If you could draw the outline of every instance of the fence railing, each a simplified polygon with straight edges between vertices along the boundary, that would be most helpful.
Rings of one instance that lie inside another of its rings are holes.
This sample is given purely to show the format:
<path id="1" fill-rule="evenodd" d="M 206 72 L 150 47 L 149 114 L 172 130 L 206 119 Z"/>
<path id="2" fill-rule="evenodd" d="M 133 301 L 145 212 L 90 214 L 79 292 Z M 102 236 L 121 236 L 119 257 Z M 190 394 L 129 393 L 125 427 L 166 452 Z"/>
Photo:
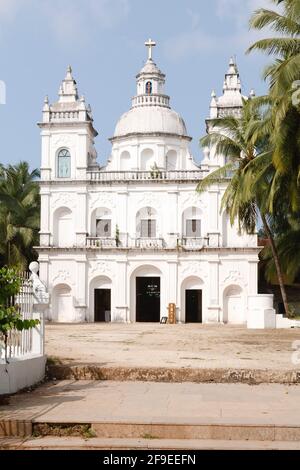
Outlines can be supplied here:
<path id="1" fill-rule="evenodd" d="M 13 358 L 20 358 L 23 356 L 27 356 L 31 354 L 42 354 L 42 341 L 40 338 L 43 328 L 42 324 L 37 328 L 39 329 L 31 328 L 23 331 L 11 330 L 8 335 L 7 346 L 7 357 L 8 361 Z M 42 318 L 34 312 L 34 296 L 33 283 L 30 277 L 30 273 L 20 273 L 21 281 L 21 286 L 19 294 L 10 299 L 10 305 L 18 307 L 22 320 L 40 319 L 42 322 Z M 4 338 L 0 337 L 0 359 L 5 359 Z"/>

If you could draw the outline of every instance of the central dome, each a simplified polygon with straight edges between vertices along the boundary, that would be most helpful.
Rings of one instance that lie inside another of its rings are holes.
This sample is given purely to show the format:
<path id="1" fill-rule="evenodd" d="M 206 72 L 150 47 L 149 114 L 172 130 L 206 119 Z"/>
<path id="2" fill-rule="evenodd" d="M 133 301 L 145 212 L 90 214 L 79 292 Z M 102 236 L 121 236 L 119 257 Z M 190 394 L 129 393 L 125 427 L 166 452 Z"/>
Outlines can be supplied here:
<path id="1" fill-rule="evenodd" d="M 135 107 L 121 116 L 115 128 L 114 137 L 121 137 L 136 134 L 168 134 L 185 137 L 188 137 L 186 127 L 184 122 L 180 115 L 173 110 L 169 108 L 161 106 L 143 106 L 139 107 Z"/>
<path id="2" fill-rule="evenodd" d="M 128 136 L 141 135 L 157 135 L 162 134 L 188 138 L 186 127 L 184 122 L 180 115 L 170 108 L 170 98 L 164 93 L 165 78 L 165 74 L 161 72 L 152 58 L 152 49 L 156 44 L 150 39 L 144 44 L 149 48 L 148 59 L 136 77 L 137 83 L 137 93 L 132 99 L 132 106 L 130 110 L 122 115 L 116 126 L 113 138 L 120 138 Z"/>

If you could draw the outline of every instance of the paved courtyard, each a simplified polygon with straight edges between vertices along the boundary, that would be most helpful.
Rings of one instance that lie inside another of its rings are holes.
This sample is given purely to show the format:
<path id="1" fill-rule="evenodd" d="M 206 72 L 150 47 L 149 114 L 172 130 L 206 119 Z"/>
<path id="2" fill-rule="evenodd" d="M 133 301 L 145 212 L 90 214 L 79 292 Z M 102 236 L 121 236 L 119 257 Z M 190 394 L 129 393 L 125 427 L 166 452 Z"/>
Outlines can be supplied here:
<path id="1" fill-rule="evenodd" d="M 278 330 L 248 330 L 244 327 L 224 325 L 166 325 L 142 323 L 138 324 L 47 324 L 46 329 L 46 355 L 59 359 L 66 363 L 96 363 L 102 366 L 143 367 L 168 367 L 172 368 L 181 367 L 206 368 L 244 368 L 290 370 L 300 370 L 300 364 L 293 364 L 292 358 L 293 350 L 293 343 L 300 340 L 300 329 Z"/>

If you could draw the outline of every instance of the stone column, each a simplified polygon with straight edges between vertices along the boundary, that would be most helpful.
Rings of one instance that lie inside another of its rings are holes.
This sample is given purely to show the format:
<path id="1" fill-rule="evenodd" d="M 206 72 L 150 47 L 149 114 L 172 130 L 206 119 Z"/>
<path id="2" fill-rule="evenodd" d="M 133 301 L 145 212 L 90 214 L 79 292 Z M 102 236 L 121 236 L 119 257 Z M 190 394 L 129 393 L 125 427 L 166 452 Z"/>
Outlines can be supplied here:
<path id="1" fill-rule="evenodd" d="M 170 259 L 166 262 L 168 262 L 168 273 L 167 296 L 167 307 L 169 303 L 174 303 L 176 306 L 176 322 L 180 321 L 179 315 L 178 294 L 178 262 L 177 258 L 175 259 Z M 168 312 L 166 311 L 162 311 L 162 316 L 167 316 Z"/>
<path id="2" fill-rule="evenodd" d="M 248 295 L 253 295 L 257 294 L 258 288 L 258 260 L 250 260 L 248 263 Z"/>
<path id="3" fill-rule="evenodd" d="M 112 236 L 115 236 L 116 226 L 117 224 L 119 229 L 121 246 L 126 248 L 128 245 L 128 228 L 127 223 L 128 197 L 128 193 L 127 189 L 118 190 L 117 197 L 116 214 L 115 225 L 112 229 Z"/>
<path id="4" fill-rule="evenodd" d="M 127 295 L 127 260 L 125 259 L 121 259 L 116 262 L 116 279 L 115 284 L 113 287 L 112 295 L 115 296 L 116 301 L 115 304 L 115 312 L 111 312 L 113 316 L 112 321 L 126 322 L 128 323 L 130 322 Z"/>
<path id="5" fill-rule="evenodd" d="M 168 224 L 168 236 L 169 240 L 167 240 L 168 248 L 174 249 L 177 247 L 178 233 L 178 191 L 174 190 L 168 192 L 168 204 L 166 208 L 167 213 L 166 216 L 166 220 Z M 171 206 L 173 210 L 168 210 Z"/>
<path id="6" fill-rule="evenodd" d="M 50 234 L 51 236 L 50 229 L 50 194 L 49 190 L 43 189 L 41 191 L 41 218 L 40 241 L 40 246 L 46 246 L 44 247 L 50 246 Z"/>
<path id="7" fill-rule="evenodd" d="M 133 171 L 138 170 L 141 168 L 140 163 L 140 156 L 139 145 L 137 144 L 133 146 L 132 145 L 130 152 L 132 152 L 132 167 Z"/>
<path id="8" fill-rule="evenodd" d="M 220 310 L 219 299 L 219 266 L 220 262 L 219 259 L 214 259 L 209 262 L 209 295 L 208 310 L 206 320 L 208 322 L 220 322 L 219 314 Z"/>
<path id="9" fill-rule="evenodd" d="M 213 190 L 209 190 L 209 228 L 208 232 L 209 238 L 209 246 L 214 247 L 219 247 L 220 230 L 219 227 L 219 190 L 215 189 L 215 190 L 211 189 Z"/>
<path id="10" fill-rule="evenodd" d="M 87 278 L 86 274 L 87 270 L 87 260 L 85 255 L 77 255 L 76 258 L 76 290 L 75 295 L 76 295 L 74 308 L 75 310 L 76 322 L 82 322 L 87 320 L 86 316 L 87 304 Z"/>
<path id="11" fill-rule="evenodd" d="M 85 180 L 87 176 L 87 165 L 88 143 L 88 135 L 86 131 L 83 131 L 78 133 L 77 147 L 76 156 L 76 167 L 75 178 L 79 180 Z"/>
<path id="12" fill-rule="evenodd" d="M 56 168 L 55 153 L 53 156 L 53 161 L 51 166 L 50 160 L 50 132 L 48 131 L 43 130 L 41 134 L 42 138 L 42 144 L 41 155 L 42 153 L 41 162 L 41 180 L 43 181 L 47 181 L 51 180 L 51 167 L 53 172 L 52 177 L 53 179 L 56 175 L 55 174 Z"/>
<path id="13" fill-rule="evenodd" d="M 76 220 L 76 246 L 82 247 L 86 245 L 86 238 L 88 230 L 87 229 L 87 194 L 85 190 L 84 190 L 77 193 L 77 197 Z"/>

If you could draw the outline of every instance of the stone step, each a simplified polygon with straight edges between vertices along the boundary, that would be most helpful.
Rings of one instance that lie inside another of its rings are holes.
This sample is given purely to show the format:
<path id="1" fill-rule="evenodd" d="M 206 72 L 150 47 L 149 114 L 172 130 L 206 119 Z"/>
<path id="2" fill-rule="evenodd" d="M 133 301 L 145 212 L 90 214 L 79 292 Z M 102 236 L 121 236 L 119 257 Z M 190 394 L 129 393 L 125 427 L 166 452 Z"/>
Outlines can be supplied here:
<path id="1" fill-rule="evenodd" d="M 284 384 L 300 384 L 300 371 L 294 370 L 261 369 L 215 368 L 196 368 L 144 367 L 104 367 L 97 364 L 81 363 L 83 364 L 47 364 L 47 375 L 49 379 L 64 380 L 98 380 L 121 381 L 135 381 L 177 383 L 189 382 L 194 383 L 243 383 L 252 385 L 273 383 Z"/>
<path id="2" fill-rule="evenodd" d="M 0 450 L 98 450 L 194 450 L 300 450 L 300 442 L 287 441 L 283 442 L 275 441 L 271 441 L 215 440 L 205 440 L 187 439 L 183 440 L 173 439 L 116 439 L 95 438 L 85 439 L 78 437 L 43 437 L 41 438 L 18 439 L 14 438 L 4 438 L 0 439 Z"/>
<path id="3" fill-rule="evenodd" d="M 204 422 L 185 423 L 168 420 L 160 422 L 156 419 L 149 422 L 140 420 L 131 420 L 127 421 L 116 418 L 113 420 L 106 419 L 106 420 L 88 423 L 78 422 L 67 423 L 61 422 L 48 422 L 37 420 L 33 422 L 13 420 L 0 421 L 0 435 L 4 437 L 29 437 L 33 435 L 43 437 L 53 436 L 57 437 L 82 435 L 83 433 L 100 438 L 111 439 L 141 439 L 145 438 L 150 440 L 155 439 L 171 439 L 188 440 L 192 439 L 201 440 L 229 440 L 246 441 L 250 440 L 263 441 L 300 441 L 300 426 L 263 424 L 231 424 Z"/>

